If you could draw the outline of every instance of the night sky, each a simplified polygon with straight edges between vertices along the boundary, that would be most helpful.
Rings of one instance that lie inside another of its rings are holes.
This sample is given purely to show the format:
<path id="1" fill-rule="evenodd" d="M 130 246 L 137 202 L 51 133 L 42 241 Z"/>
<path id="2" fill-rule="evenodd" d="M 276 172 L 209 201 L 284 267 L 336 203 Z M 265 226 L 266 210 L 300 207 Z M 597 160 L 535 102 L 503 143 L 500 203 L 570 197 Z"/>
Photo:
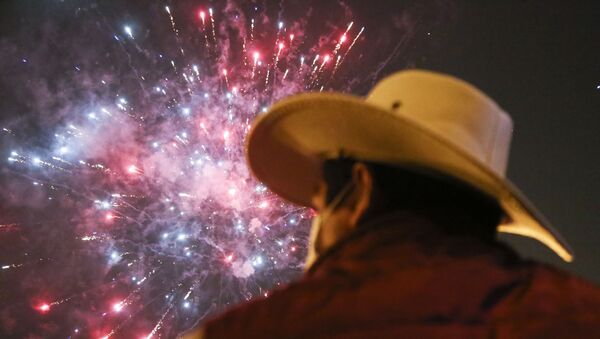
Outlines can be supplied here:
<path id="1" fill-rule="evenodd" d="M 0 220 L 0 337 L 125 337 L 160 334 L 169 337 L 194 323 L 238 302 L 258 296 L 300 275 L 311 213 L 283 203 L 248 176 L 242 157 L 243 136 L 250 121 L 274 100 L 304 90 L 335 90 L 364 95 L 378 79 L 403 68 L 424 68 L 448 73 L 469 81 L 491 96 L 513 117 L 515 128 L 507 176 L 534 202 L 575 250 L 575 261 L 567 265 L 545 247 L 531 240 L 503 235 L 522 255 L 558 266 L 599 284 L 600 278 L 600 1 L 579 1 L 568 7 L 564 1 L 239 1 L 29 1 L 0 1 Z M 214 8 L 215 27 L 211 25 L 207 8 Z M 250 18 L 256 18 L 254 31 L 250 31 Z"/>
<path id="2" fill-rule="evenodd" d="M 515 128 L 508 171 L 508 176 L 538 207 L 569 242 L 575 250 L 575 261 L 565 266 L 543 247 L 532 241 L 518 241 L 519 249 L 528 255 L 560 266 L 577 274 L 600 282 L 600 133 L 600 51 L 599 2 L 584 1 L 568 6 L 560 2 L 513 1 L 511 5 L 475 5 L 471 2 L 460 3 L 458 14 L 441 47 L 418 65 L 455 74 L 477 85 L 495 99 L 513 117 Z"/>

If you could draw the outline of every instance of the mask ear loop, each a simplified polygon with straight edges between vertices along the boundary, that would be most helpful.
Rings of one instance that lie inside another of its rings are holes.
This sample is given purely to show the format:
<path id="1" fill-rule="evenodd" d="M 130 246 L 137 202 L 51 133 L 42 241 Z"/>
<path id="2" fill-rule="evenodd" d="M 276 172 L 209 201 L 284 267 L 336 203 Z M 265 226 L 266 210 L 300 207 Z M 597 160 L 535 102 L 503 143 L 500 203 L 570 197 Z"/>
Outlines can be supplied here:
<path id="1" fill-rule="evenodd" d="M 304 268 L 306 272 L 317 259 L 320 253 L 317 248 L 317 244 L 319 243 L 320 230 L 324 222 L 334 210 L 338 208 L 342 201 L 347 197 L 353 186 L 353 182 L 351 179 L 334 198 L 330 204 L 318 215 L 314 217 L 311 228 L 309 237 L 308 252 Z"/>
<path id="2" fill-rule="evenodd" d="M 327 206 L 321 214 L 322 215 L 321 220 L 325 219 L 326 215 L 328 218 L 330 214 L 338 208 L 341 203 L 348 195 L 350 191 L 354 184 L 352 180 L 352 178 L 334 198 L 331 203 Z"/>

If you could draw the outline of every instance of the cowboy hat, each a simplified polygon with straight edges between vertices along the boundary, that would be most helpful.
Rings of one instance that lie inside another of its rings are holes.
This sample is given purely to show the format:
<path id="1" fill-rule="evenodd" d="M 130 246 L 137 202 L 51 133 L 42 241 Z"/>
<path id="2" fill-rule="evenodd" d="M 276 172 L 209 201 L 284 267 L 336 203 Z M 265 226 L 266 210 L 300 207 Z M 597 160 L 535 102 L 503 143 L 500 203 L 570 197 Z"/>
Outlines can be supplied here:
<path id="1" fill-rule="evenodd" d="M 311 207 L 311 198 L 321 178 L 321 165 L 324 159 L 337 157 L 341 152 L 358 160 L 430 168 L 459 180 L 497 199 L 507 216 L 497 230 L 533 238 L 546 245 L 565 261 L 572 261 L 573 253 L 569 246 L 535 207 L 505 176 L 512 130 L 512 120 L 493 100 L 473 86 L 455 77 L 423 70 L 409 70 L 396 73 L 380 81 L 365 98 L 339 93 L 305 93 L 289 97 L 273 105 L 268 112 L 257 118 L 247 138 L 246 153 L 248 164 L 255 176 L 271 190 L 285 199 L 302 206 Z"/>

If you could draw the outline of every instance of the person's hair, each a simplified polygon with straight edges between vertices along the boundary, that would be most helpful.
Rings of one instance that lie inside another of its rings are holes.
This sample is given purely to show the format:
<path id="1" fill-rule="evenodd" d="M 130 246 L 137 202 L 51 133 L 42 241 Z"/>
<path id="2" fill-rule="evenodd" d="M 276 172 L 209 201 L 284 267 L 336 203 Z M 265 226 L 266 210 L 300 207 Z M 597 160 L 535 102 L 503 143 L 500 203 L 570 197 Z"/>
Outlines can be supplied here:
<path id="1" fill-rule="evenodd" d="M 373 191 L 369 207 L 360 222 L 364 222 L 374 217 L 399 210 L 408 211 L 426 217 L 447 234 L 473 236 L 486 240 L 495 240 L 496 229 L 504 213 L 496 199 L 458 180 L 429 169 L 402 167 L 367 161 L 359 161 L 366 165 L 373 178 Z M 329 205 L 352 178 L 352 169 L 357 160 L 345 157 L 327 160 L 323 164 L 323 177 L 327 186 L 326 201 Z"/>

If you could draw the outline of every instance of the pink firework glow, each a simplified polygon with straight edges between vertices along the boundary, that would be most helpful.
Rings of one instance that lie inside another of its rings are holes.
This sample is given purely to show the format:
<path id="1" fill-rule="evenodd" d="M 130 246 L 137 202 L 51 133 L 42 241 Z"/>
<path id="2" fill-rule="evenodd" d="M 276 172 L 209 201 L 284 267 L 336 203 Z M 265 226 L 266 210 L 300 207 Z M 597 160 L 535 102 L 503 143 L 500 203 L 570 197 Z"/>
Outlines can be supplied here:
<path id="1" fill-rule="evenodd" d="M 106 15 L 98 9 L 88 10 L 82 19 L 92 22 L 94 40 L 103 41 L 102 48 L 88 45 L 91 57 L 106 58 L 95 62 L 77 58 L 62 60 L 72 65 L 73 77 L 57 74 L 68 86 L 80 89 L 79 94 L 68 95 L 60 89 L 48 89 L 60 102 L 43 111 L 45 141 L 39 145 L 27 139 L 12 142 L 6 162 L 14 184 L 24 194 L 19 202 L 36 201 L 35 211 L 46 211 L 50 217 L 40 217 L 44 232 L 37 230 L 38 239 L 21 262 L 2 263 L 4 272 L 16 272 L 32 263 L 57 263 L 53 270 L 23 280 L 37 283 L 28 289 L 29 308 L 46 319 L 57 317 L 55 331 L 42 336 L 119 337 L 168 337 L 236 303 L 267 295 L 267 291 L 299 275 L 304 261 L 308 224 L 313 212 L 283 202 L 253 178 L 244 161 L 243 144 L 253 120 L 278 99 L 298 92 L 329 90 L 337 71 L 359 46 L 363 31 L 344 20 L 313 36 L 306 31 L 307 19 L 300 16 L 296 21 L 274 20 L 254 10 L 249 15 L 230 1 L 225 8 L 194 7 L 190 13 L 174 4 L 163 6 L 150 26 L 127 15 Z M 16 141 L 19 131 L 5 128 L 3 133 Z M 16 222 L 10 229 L 22 227 Z"/>

